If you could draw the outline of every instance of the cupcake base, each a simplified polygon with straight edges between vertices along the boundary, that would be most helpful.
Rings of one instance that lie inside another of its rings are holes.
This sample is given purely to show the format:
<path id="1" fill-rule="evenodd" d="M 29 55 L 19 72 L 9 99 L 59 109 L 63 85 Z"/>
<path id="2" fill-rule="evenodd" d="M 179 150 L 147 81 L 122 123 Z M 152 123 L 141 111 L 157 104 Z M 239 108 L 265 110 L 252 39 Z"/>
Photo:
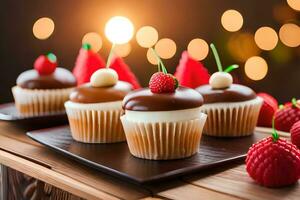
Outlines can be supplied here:
<path id="1" fill-rule="evenodd" d="M 130 152 L 136 157 L 141 158 L 155 160 L 164 160 L 177 159 L 189 157 L 193 155 L 198 151 L 202 134 L 202 130 L 204 126 L 206 119 L 206 115 L 201 112 L 199 118 L 192 120 L 173 122 L 137 122 L 126 119 L 126 115 L 122 116 L 121 118 Z"/>
<path id="2" fill-rule="evenodd" d="M 252 135 L 256 126 L 260 110 L 263 100 L 259 97 L 256 98 L 248 101 L 240 102 L 218 103 L 206 104 L 201 107 L 201 111 L 207 114 L 208 116 L 207 122 L 203 130 L 203 134 L 211 136 L 222 137 L 236 137 L 247 136 Z"/>

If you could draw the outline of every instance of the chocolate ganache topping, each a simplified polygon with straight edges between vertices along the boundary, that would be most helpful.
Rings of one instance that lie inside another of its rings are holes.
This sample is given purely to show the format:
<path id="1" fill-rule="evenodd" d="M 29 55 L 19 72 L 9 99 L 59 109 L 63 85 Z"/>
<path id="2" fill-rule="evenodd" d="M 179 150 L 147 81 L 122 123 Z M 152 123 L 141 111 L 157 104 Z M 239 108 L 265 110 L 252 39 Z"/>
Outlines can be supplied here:
<path id="1" fill-rule="evenodd" d="M 256 98 L 256 94 L 251 88 L 241 85 L 237 84 L 233 84 L 228 87 L 229 88 L 219 89 L 214 89 L 209 85 L 204 85 L 197 88 L 196 89 L 203 97 L 204 99 L 204 103 L 208 103 L 227 102 L 237 102 L 251 100 Z"/>
<path id="2" fill-rule="evenodd" d="M 200 107 L 203 103 L 203 99 L 201 95 L 196 91 L 192 89 L 179 86 L 174 93 L 152 93 L 149 88 L 145 88 L 134 91 L 130 93 L 124 98 L 123 103 L 123 107 L 125 110 L 138 111 L 165 111 L 178 110 L 195 108 Z"/>
<path id="3" fill-rule="evenodd" d="M 128 92 L 132 90 L 132 88 L 131 84 L 122 81 L 118 81 L 116 85 L 105 87 L 93 87 L 90 83 L 82 85 L 76 88 L 71 92 L 70 97 L 70 101 L 78 103 L 100 103 L 104 102 L 121 101 L 125 97 Z"/>
<path id="4" fill-rule="evenodd" d="M 76 85 L 76 80 L 72 73 L 69 71 L 65 69 L 61 68 L 56 68 L 55 72 L 50 75 L 39 75 L 39 73 L 35 70 L 29 70 L 24 72 L 20 74 L 16 81 L 18 86 L 25 89 L 59 89 L 75 87 Z"/>

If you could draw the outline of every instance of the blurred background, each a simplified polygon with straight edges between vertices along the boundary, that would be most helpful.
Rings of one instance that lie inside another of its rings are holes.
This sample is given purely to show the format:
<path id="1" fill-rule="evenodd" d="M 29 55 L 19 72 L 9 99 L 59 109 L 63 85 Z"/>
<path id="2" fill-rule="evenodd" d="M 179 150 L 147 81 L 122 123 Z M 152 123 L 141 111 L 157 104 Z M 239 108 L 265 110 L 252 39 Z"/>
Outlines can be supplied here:
<path id="1" fill-rule="evenodd" d="M 150 54 L 147 54 L 148 49 L 141 46 L 142 40 L 153 44 L 163 59 L 170 73 L 174 73 L 180 59 L 182 52 L 188 49 L 190 54 L 205 65 L 211 74 L 218 70 L 208 44 L 212 42 L 217 46 L 223 65 L 227 66 L 236 63 L 241 67 L 233 72 L 240 83 L 250 86 L 257 92 L 267 92 L 273 95 L 282 103 L 288 101 L 293 97 L 300 98 L 300 46 L 300 31 L 299 22 L 300 0 L 253 0 L 249 1 L 235 0 L 222 1 L 218 0 L 153 0 L 149 1 L 133 0 L 56 0 L 46 1 L 4 0 L 0 2 L 1 30 L 1 72 L 0 103 L 12 101 L 11 89 L 20 73 L 33 67 L 34 60 L 40 55 L 49 52 L 55 53 L 58 58 L 59 65 L 72 70 L 83 40 L 92 43 L 94 49 L 106 60 L 111 44 L 104 35 L 104 25 L 113 16 L 120 15 L 128 17 L 133 23 L 136 31 L 145 26 L 153 27 L 144 30 L 148 34 L 149 38 L 134 37 L 129 43 L 120 47 L 118 52 L 136 75 L 143 86 L 147 86 L 150 77 L 157 69 Z M 158 41 L 150 36 L 154 28 L 158 34 Z"/>

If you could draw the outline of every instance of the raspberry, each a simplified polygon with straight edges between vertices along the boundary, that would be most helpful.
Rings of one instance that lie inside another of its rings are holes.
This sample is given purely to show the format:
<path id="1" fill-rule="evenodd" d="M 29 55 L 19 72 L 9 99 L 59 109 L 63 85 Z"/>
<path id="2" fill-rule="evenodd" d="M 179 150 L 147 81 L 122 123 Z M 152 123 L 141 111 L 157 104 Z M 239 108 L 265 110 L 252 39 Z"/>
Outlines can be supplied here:
<path id="1" fill-rule="evenodd" d="M 252 145 L 249 150 L 247 155 L 246 162 L 246 169 L 248 173 L 255 181 L 264 186 L 269 187 L 279 187 L 283 186 L 290 185 L 296 182 L 300 176 L 300 150 L 294 145 L 282 139 L 275 139 L 271 137 L 268 137 Z"/>
<path id="2" fill-rule="evenodd" d="M 298 106 L 300 105 L 293 103 L 288 103 L 286 104 L 285 104 L 284 108 L 279 109 L 275 114 L 275 126 L 277 130 L 279 130 L 289 132 L 293 124 L 300 120 L 300 109 Z"/>
<path id="3" fill-rule="evenodd" d="M 291 142 L 295 145 L 300 149 L 300 121 L 299 121 L 295 123 L 292 127 L 290 131 L 291 135 Z"/>
<path id="4" fill-rule="evenodd" d="M 278 103 L 277 100 L 270 95 L 266 93 L 258 93 L 257 95 L 264 99 L 263 104 L 260 111 L 259 118 L 257 124 L 259 126 L 267 127 L 271 127 L 272 125 L 272 121 L 274 114 L 276 111 L 278 107 Z"/>
<path id="5" fill-rule="evenodd" d="M 162 72 L 158 72 L 154 74 L 153 74 L 150 80 L 149 85 L 151 92 L 156 93 L 171 93 L 175 91 L 175 90 L 178 86 L 178 82 L 176 78 L 172 75 L 170 74 L 166 74 Z"/>
<path id="6" fill-rule="evenodd" d="M 34 69 L 41 75 L 49 75 L 53 73 L 56 69 L 57 65 L 57 60 L 55 55 L 51 53 L 50 53 L 46 55 L 42 55 L 37 58 L 34 63 Z"/>

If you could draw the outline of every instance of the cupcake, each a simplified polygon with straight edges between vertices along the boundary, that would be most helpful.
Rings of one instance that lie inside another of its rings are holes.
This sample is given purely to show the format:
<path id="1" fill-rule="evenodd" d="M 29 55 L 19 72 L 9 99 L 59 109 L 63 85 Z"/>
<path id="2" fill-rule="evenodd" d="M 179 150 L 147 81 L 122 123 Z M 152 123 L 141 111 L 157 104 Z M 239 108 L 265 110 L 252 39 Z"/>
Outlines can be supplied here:
<path id="1" fill-rule="evenodd" d="M 215 73 L 210 77 L 209 84 L 201 86 L 195 89 L 203 96 L 204 104 L 200 110 L 208 115 L 207 123 L 204 128 L 204 134 L 212 136 L 223 137 L 234 137 L 247 136 L 253 134 L 258 119 L 259 113 L 263 100 L 259 97 L 256 94 L 253 90 L 245 86 L 237 84 L 233 84 L 233 79 L 229 72 L 239 66 L 235 65 L 230 66 L 223 71 L 219 58 L 215 48 L 211 43 L 211 47 L 217 61 L 219 72 Z"/>
<path id="2" fill-rule="evenodd" d="M 12 87 L 12 91 L 14 98 L 16 107 L 20 114 L 26 116 L 33 116 L 59 112 L 64 111 L 64 102 L 68 100 L 72 88 L 76 86 L 76 80 L 70 71 L 62 68 L 57 68 L 57 60 L 55 55 L 51 53 L 47 55 L 42 55 L 38 57 L 34 64 L 34 69 L 25 71 L 19 75 L 16 82 L 16 86 Z"/>
<path id="3" fill-rule="evenodd" d="M 87 83 L 79 86 L 72 91 L 70 95 L 70 100 L 65 103 L 65 106 L 68 117 L 73 139 L 80 142 L 89 143 L 110 143 L 121 142 L 126 140 L 120 119 L 122 112 L 122 100 L 132 88 L 131 84 L 124 82 L 118 80 L 118 74 L 113 70 L 108 68 L 104 68 L 96 71 L 91 77 L 90 83 Z"/>
<path id="4" fill-rule="evenodd" d="M 200 108 L 203 103 L 203 97 L 196 91 L 189 88 L 178 86 L 177 80 L 171 75 L 167 73 L 164 67 L 160 64 L 163 70 L 152 75 L 149 84 L 149 88 L 145 88 L 133 91 L 126 96 L 123 101 L 123 108 L 126 112 L 121 118 L 125 133 L 129 149 L 132 155 L 139 158 L 155 160 L 164 160 L 184 158 L 191 156 L 198 152 L 203 127 L 206 120 L 206 115 L 200 112 Z"/>

